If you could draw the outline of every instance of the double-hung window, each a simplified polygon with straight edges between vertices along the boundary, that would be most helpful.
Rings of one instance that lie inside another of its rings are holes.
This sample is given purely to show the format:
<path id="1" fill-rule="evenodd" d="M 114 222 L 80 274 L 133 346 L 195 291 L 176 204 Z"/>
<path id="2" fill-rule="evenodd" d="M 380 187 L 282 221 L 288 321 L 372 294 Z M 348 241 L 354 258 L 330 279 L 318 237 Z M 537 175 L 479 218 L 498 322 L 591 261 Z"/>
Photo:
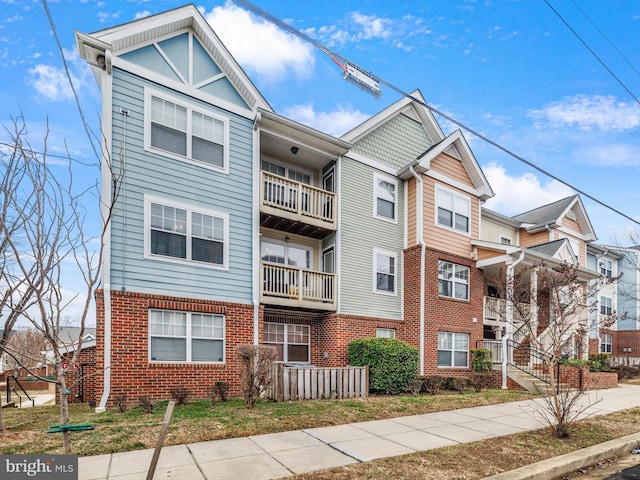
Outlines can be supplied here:
<path id="1" fill-rule="evenodd" d="M 388 252 L 378 251 L 374 251 L 374 292 L 378 293 L 391 294 L 395 295 L 396 289 L 396 269 L 397 259 L 396 255 Z"/>
<path id="2" fill-rule="evenodd" d="M 469 267 L 441 260 L 439 260 L 438 267 L 438 294 L 441 296 L 465 300 L 469 300 L 469 279 L 470 269 Z"/>
<path id="3" fill-rule="evenodd" d="M 196 161 L 200 164 L 219 170 L 228 171 L 228 120 L 211 112 L 203 110 L 191 105 L 187 102 L 181 101 L 152 90 L 146 89 L 145 94 L 146 109 L 145 114 L 145 148 L 170 156 L 185 159 Z"/>
<path id="4" fill-rule="evenodd" d="M 396 182 L 390 178 L 374 175 L 374 215 L 378 218 L 391 221 L 396 221 L 397 209 L 397 182 Z"/>
<path id="5" fill-rule="evenodd" d="M 612 299 L 611 297 L 601 296 L 600 299 L 600 313 L 603 315 L 611 315 L 613 311 L 612 306 Z"/>
<path id="6" fill-rule="evenodd" d="M 601 353 L 612 353 L 612 334 L 601 334 Z"/>
<path id="7" fill-rule="evenodd" d="M 438 367 L 468 367 L 469 339 L 469 334 L 442 332 L 438 332 Z"/>
<path id="8" fill-rule="evenodd" d="M 224 362 L 225 340 L 225 319 L 224 315 L 153 309 L 149 313 L 150 349 L 150 361 L 157 362 Z"/>
<path id="9" fill-rule="evenodd" d="M 228 250 L 228 215 L 223 213 L 196 209 L 187 206 L 170 204 L 162 200 L 147 199 L 146 208 L 147 234 L 147 257 L 163 257 L 174 260 L 193 262 L 203 265 L 222 268 L 227 268 Z"/>
<path id="10" fill-rule="evenodd" d="M 308 363 L 310 360 L 310 327 L 306 325 L 283 324 L 277 323 L 270 323 L 264 322 L 263 344 L 275 347 L 278 353 L 278 360 L 286 362 L 297 362 Z"/>
<path id="11" fill-rule="evenodd" d="M 396 330 L 391 328 L 376 328 L 376 337 L 379 338 L 388 338 L 395 339 L 396 337 Z"/>
<path id="12" fill-rule="evenodd" d="M 612 277 L 612 273 L 613 265 L 611 260 L 606 259 L 602 259 L 600 262 L 600 271 L 601 275 L 606 276 L 604 277 L 610 278 Z"/>
<path id="13" fill-rule="evenodd" d="M 459 232 L 470 233 L 470 219 L 471 203 L 469 197 L 464 196 L 439 186 L 436 189 L 436 221 L 437 225 L 455 230 Z"/>

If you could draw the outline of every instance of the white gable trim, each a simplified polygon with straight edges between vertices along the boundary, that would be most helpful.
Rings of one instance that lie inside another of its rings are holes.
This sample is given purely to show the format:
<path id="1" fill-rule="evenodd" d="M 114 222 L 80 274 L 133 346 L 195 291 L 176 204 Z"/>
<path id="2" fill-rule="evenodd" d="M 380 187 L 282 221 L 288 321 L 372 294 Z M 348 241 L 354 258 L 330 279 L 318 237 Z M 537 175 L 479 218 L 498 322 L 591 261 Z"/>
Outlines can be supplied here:
<path id="1" fill-rule="evenodd" d="M 349 158 L 393 176 L 395 178 L 397 178 L 396 170 L 388 166 L 378 162 L 362 154 L 352 151 L 348 151 L 344 156 Z"/>
<path id="2" fill-rule="evenodd" d="M 161 85 L 173 91 L 188 95 L 193 98 L 200 100 L 210 105 L 214 105 L 242 117 L 253 120 L 255 116 L 254 112 L 246 108 L 241 107 L 218 97 L 214 97 L 191 86 L 171 79 L 122 59 L 115 56 L 113 59 L 113 67 L 144 78 L 159 85 Z"/>

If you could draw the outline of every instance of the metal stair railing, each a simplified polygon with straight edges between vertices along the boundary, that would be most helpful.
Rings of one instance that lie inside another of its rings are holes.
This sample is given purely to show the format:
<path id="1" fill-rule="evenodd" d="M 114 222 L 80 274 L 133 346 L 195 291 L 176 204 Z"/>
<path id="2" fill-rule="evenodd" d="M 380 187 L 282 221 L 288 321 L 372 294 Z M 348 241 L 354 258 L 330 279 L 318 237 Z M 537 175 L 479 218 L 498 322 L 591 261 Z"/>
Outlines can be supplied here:
<path id="1" fill-rule="evenodd" d="M 539 367 L 547 365 L 550 358 L 548 354 L 528 345 L 509 339 L 507 342 L 507 346 L 511 354 L 507 364 L 529 375 L 534 377 L 547 384 L 551 384 L 549 374 Z M 518 354 L 526 355 L 527 360 L 526 365 L 518 364 L 515 358 Z"/>
<path id="2" fill-rule="evenodd" d="M 7 403 L 11 403 L 11 390 L 18 396 L 19 400 L 19 405 L 22 406 L 22 396 L 16 391 L 15 387 L 11 388 L 10 384 L 12 379 L 15 383 L 32 403 L 32 406 L 35 406 L 35 400 L 29 396 L 29 395 L 23 387 L 16 376 L 8 376 L 6 383 L 6 395 Z"/>

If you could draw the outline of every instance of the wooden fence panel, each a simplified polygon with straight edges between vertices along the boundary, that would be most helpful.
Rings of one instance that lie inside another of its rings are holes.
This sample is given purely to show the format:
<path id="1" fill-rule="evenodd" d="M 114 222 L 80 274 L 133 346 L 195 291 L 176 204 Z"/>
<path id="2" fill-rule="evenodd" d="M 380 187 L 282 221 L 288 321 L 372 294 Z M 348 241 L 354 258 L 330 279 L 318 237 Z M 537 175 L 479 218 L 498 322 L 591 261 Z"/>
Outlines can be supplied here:
<path id="1" fill-rule="evenodd" d="M 267 390 L 267 397 L 277 401 L 327 399 L 366 398 L 368 394 L 368 367 L 343 367 L 327 368 L 305 367 L 291 367 L 280 364 L 275 364 L 272 371 L 273 377 L 271 385 Z"/>

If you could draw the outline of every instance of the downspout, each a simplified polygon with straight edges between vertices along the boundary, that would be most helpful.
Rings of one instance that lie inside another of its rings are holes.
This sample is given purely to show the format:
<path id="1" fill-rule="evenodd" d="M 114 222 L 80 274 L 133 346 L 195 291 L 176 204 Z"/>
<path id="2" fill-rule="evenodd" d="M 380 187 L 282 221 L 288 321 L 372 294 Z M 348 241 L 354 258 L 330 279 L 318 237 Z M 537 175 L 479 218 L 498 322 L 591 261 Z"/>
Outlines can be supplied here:
<path id="1" fill-rule="evenodd" d="M 260 301 L 259 297 L 260 281 L 260 239 L 259 222 L 260 214 L 259 210 L 260 202 L 260 138 L 259 125 L 261 118 L 260 112 L 257 112 L 253 127 L 253 163 L 252 202 L 252 264 L 252 294 L 253 316 L 253 341 L 254 345 L 258 345 L 260 340 L 259 335 L 259 309 Z"/>
<path id="2" fill-rule="evenodd" d="M 508 389 L 507 382 L 508 349 L 508 341 L 512 334 L 511 330 L 513 318 L 513 308 L 512 299 L 510 300 L 508 295 L 507 295 L 505 307 L 506 324 L 505 325 L 505 334 L 502 341 L 503 356 L 502 365 L 502 382 L 501 389 Z M 512 280 L 515 267 L 524 259 L 525 252 L 522 251 L 519 258 L 508 265 L 506 273 L 507 291 L 513 288 L 512 284 Z"/>
<path id="3" fill-rule="evenodd" d="M 414 165 L 411 165 L 409 169 L 412 175 L 416 180 L 416 237 L 417 241 L 420 246 L 420 297 L 419 320 L 419 354 L 420 360 L 419 373 L 422 377 L 424 374 L 425 348 L 425 254 L 426 246 L 423 237 L 423 183 L 420 175 L 415 170 Z"/>
<path id="4" fill-rule="evenodd" d="M 111 385 L 111 321 L 112 317 L 111 298 L 111 232 L 112 218 L 104 227 L 104 222 L 109 214 L 111 205 L 106 205 L 104 200 L 101 204 L 101 215 L 103 220 L 104 236 L 103 254 L 101 261 L 104 309 L 103 391 L 99 404 L 95 410 L 97 414 L 106 411 L 106 405 L 109 397 Z M 111 199 L 112 177 L 111 169 L 107 168 L 108 157 L 112 153 L 112 86 L 111 51 L 105 50 L 105 59 L 107 67 L 106 73 L 102 77 L 103 88 L 102 105 L 102 127 L 105 138 L 105 146 L 106 152 L 103 153 L 102 166 L 102 188 L 101 197 Z"/>

